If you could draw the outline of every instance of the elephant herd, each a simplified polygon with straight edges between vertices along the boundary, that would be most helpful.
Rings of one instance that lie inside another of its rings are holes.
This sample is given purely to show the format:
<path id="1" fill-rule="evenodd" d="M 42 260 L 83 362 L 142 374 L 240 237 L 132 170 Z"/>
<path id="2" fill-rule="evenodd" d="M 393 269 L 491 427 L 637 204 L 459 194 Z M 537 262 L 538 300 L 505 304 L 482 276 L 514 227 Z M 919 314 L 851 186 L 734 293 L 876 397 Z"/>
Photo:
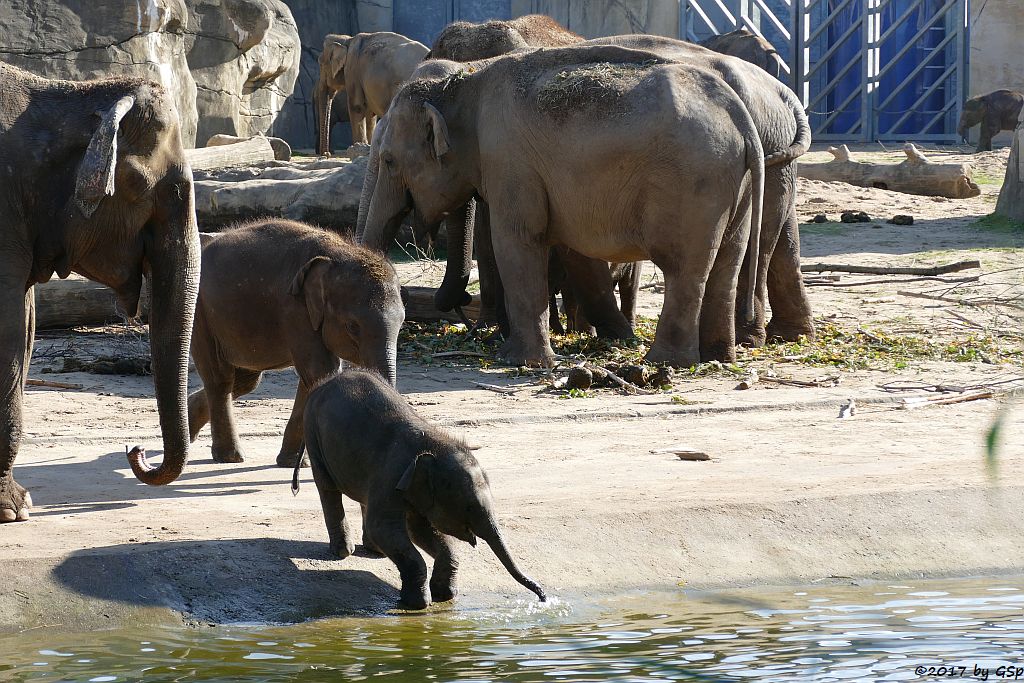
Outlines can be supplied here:
<path id="1" fill-rule="evenodd" d="M 451 541 L 484 539 L 514 578 L 544 600 L 544 590 L 516 568 L 495 521 L 487 478 L 467 447 L 420 419 L 395 390 L 397 340 L 405 312 L 397 275 L 384 255 L 403 219 L 411 213 L 425 226 L 447 225 L 450 260 L 435 302 L 445 311 L 464 304 L 474 250 L 479 262 L 486 316 L 499 323 L 505 340 L 499 354 L 510 364 L 551 365 L 549 287 L 556 284 L 576 306 L 569 325 L 614 337 L 632 336 L 641 261 L 651 260 L 665 273 L 665 301 L 648 361 L 687 367 L 706 359 L 733 360 L 736 346 L 815 333 L 800 274 L 795 198 L 795 161 L 811 144 L 807 119 L 797 97 L 771 73 L 771 50 L 739 32 L 721 44 L 742 47 L 750 62 L 677 40 L 641 35 L 586 40 L 535 14 L 512 21 L 449 25 L 430 48 L 393 33 L 326 37 L 317 96 L 319 152 L 327 152 L 332 97 L 343 88 L 356 141 L 372 143 L 356 229 L 360 242 L 309 225 L 271 218 L 212 234 L 198 233 L 192 182 L 173 105 L 160 85 L 125 77 L 80 83 L 48 80 L 0 63 L 0 338 L 0 523 L 27 520 L 32 497 L 12 476 L 22 430 L 22 399 L 34 338 L 34 285 L 75 272 L 112 288 L 124 315 L 137 315 L 144 276 L 151 285 L 150 340 L 164 459 L 153 467 L 140 446 L 127 456 L 133 472 L 145 484 L 166 485 L 182 474 L 191 440 L 209 422 L 215 462 L 243 460 L 230 402 L 254 389 L 265 370 L 294 366 L 300 380 L 277 462 L 298 469 L 308 452 L 334 554 L 345 558 L 353 548 L 341 503 L 343 493 L 362 504 L 364 547 L 393 559 L 402 576 L 402 602 L 411 608 L 454 597 L 456 561 Z M 190 352 L 204 387 L 187 394 Z M 435 558 L 430 584 L 417 546 Z M 342 359 L 363 367 L 339 373 Z"/>

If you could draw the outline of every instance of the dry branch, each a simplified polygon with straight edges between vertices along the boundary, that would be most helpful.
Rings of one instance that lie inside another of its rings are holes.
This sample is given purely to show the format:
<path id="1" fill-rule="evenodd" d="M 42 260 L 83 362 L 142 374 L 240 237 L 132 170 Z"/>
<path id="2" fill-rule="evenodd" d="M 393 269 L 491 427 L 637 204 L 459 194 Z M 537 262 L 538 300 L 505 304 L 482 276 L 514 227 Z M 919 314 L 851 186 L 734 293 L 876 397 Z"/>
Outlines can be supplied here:
<path id="1" fill-rule="evenodd" d="M 980 262 L 976 260 L 966 260 L 940 266 L 928 267 L 900 267 L 866 266 L 838 264 L 824 264 L 826 263 L 801 265 L 801 272 L 837 272 L 871 274 L 904 275 L 936 276 L 969 269 L 981 268 Z"/>
<path id="2" fill-rule="evenodd" d="M 826 163 L 801 163 L 798 167 L 798 176 L 809 179 L 823 181 L 838 181 L 857 186 L 884 189 L 905 193 L 929 196 L 940 196 L 960 199 L 978 196 L 981 190 L 972 179 L 972 169 L 969 164 L 955 163 L 940 164 L 931 162 L 912 145 L 908 143 L 903 150 L 908 159 L 898 164 L 890 164 L 853 161 L 850 157 L 850 150 L 844 145 L 838 148 L 831 147 L 827 150 L 836 158 Z"/>
<path id="3" fill-rule="evenodd" d="M 84 388 L 84 386 L 80 384 L 75 384 L 32 378 L 26 379 L 26 384 L 30 386 L 35 386 L 52 388 L 74 390 L 79 390 Z"/>

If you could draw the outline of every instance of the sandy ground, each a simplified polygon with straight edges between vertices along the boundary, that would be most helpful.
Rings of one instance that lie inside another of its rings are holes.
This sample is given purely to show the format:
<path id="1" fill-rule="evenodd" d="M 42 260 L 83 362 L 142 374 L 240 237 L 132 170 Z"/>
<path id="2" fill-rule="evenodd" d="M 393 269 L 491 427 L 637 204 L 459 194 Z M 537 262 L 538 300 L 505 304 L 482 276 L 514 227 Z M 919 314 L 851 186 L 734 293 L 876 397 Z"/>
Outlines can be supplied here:
<path id="1" fill-rule="evenodd" d="M 629 587 L 679 585 L 695 587 L 837 581 L 904 576 L 1020 573 L 1024 554 L 1024 406 L 1008 397 L 904 411 L 898 403 L 919 391 L 887 391 L 880 386 L 893 381 L 1021 389 L 1024 367 L 980 361 L 918 361 L 900 369 L 839 371 L 783 362 L 759 369 L 799 380 L 840 373 L 843 383 L 830 387 L 799 387 L 762 383 L 740 392 L 732 375 L 679 380 L 669 394 L 627 396 L 606 390 L 571 400 L 528 377 L 513 377 L 503 370 L 401 364 L 399 388 L 421 413 L 466 438 L 489 473 L 505 531 L 523 569 L 558 596 L 591 595 Z M 6 591 L 0 592 L 0 631 L 46 626 L 76 629 L 155 621 L 287 621 L 326 615 L 385 611 L 397 597 L 398 574 L 388 561 L 356 556 L 341 562 L 329 560 L 316 490 L 306 470 L 298 497 L 289 494 L 289 472 L 272 466 L 296 382 L 291 371 L 269 373 L 259 390 L 237 403 L 236 418 L 248 455 L 244 465 L 217 465 L 210 459 L 208 430 L 198 439 L 187 472 L 168 488 L 148 488 L 136 482 L 125 464 L 125 444 L 160 445 L 150 378 L 71 373 L 39 374 L 73 348 L 116 349 L 109 334 L 47 335 L 38 341 L 33 377 L 83 384 L 77 392 L 31 387 L 26 400 L 26 437 L 15 472 L 36 500 L 31 522 L 0 527 Z M 1024 233 L 971 225 L 992 210 L 1006 161 L 1006 150 L 959 158 L 947 149 L 935 157 L 972 160 L 984 191 L 976 200 L 944 201 L 836 184 L 800 181 L 800 220 L 849 208 L 883 219 L 870 224 L 821 224 L 803 227 L 804 263 L 934 265 L 977 257 L 983 268 L 939 279 L 848 275 L 809 290 L 819 322 L 955 342 L 971 335 L 999 335 L 1004 347 L 1021 349 L 1021 310 L 1003 305 L 1024 293 Z M 487 549 L 464 547 L 460 604 L 493 604 L 532 598 L 508 577 Z M 686 462 L 652 451 L 683 442 L 713 455 L 708 462 Z M 996 467 L 986 467 L 985 434 L 1000 413 L 1005 421 Z M 640 313 L 656 316 L 661 306 L 657 273 L 650 274 Z M 406 264 L 400 270 L 406 282 L 429 282 L 439 271 L 428 264 Z M 908 297 L 905 291 L 970 300 L 973 306 Z M 916 225 L 901 228 L 883 222 L 894 213 L 912 213 Z M 839 407 L 853 397 L 859 408 L 853 418 L 838 419 Z M 517 387 L 511 395 L 481 389 L 475 382 Z M 358 505 L 349 505 L 354 529 L 358 527 Z M 877 158 L 901 157 L 866 148 Z"/>

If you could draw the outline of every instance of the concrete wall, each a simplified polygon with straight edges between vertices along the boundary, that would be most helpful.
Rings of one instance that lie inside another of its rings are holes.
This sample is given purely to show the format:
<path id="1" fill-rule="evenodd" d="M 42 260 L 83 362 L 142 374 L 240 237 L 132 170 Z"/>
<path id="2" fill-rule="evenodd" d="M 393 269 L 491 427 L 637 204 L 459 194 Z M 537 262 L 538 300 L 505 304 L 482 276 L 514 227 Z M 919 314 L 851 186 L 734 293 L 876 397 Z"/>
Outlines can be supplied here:
<path id="1" fill-rule="evenodd" d="M 972 27 L 970 57 L 970 95 L 974 96 L 1002 88 L 1024 91 L 1024 3 L 1019 0 L 974 0 L 971 4 L 971 17 Z M 1003 133 L 994 140 L 998 144 L 1010 144 L 1012 133 Z M 972 130 L 972 141 L 976 141 L 979 127 Z"/>

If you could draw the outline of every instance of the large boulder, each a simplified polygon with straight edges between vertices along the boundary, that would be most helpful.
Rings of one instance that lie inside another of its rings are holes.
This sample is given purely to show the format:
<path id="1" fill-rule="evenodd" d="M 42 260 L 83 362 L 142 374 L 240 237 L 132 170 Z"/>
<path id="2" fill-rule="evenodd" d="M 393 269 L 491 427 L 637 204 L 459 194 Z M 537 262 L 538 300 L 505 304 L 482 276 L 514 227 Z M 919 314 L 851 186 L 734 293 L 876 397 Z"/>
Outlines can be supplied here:
<path id="1" fill-rule="evenodd" d="M 314 223 L 339 232 L 351 232 L 355 226 L 367 157 L 363 156 L 353 159 L 340 158 L 284 162 L 279 161 L 208 172 L 194 172 L 195 202 L 200 229 L 204 231 L 215 231 L 237 221 L 267 216 L 276 216 Z"/>
<path id="2" fill-rule="evenodd" d="M 6 0 L 0 4 L 0 59 L 48 78 L 82 80 L 121 75 L 143 77 L 157 82 L 167 89 L 176 103 L 182 127 L 183 142 L 189 147 L 195 142 L 197 128 L 196 87 L 186 59 L 188 34 L 192 30 L 186 0 L 138 0 L 134 2 L 96 2 L 92 0 Z"/>
<path id="3" fill-rule="evenodd" d="M 188 0 L 193 37 L 189 41 L 187 60 L 198 89 L 197 108 L 199 117 L 197 140 L 204 141 L 217 133 L 245 137 L 269 132 L 294 88 L 299 69 L 301 50 L 298 31 L 288 6 L 278 0 Z"/>

